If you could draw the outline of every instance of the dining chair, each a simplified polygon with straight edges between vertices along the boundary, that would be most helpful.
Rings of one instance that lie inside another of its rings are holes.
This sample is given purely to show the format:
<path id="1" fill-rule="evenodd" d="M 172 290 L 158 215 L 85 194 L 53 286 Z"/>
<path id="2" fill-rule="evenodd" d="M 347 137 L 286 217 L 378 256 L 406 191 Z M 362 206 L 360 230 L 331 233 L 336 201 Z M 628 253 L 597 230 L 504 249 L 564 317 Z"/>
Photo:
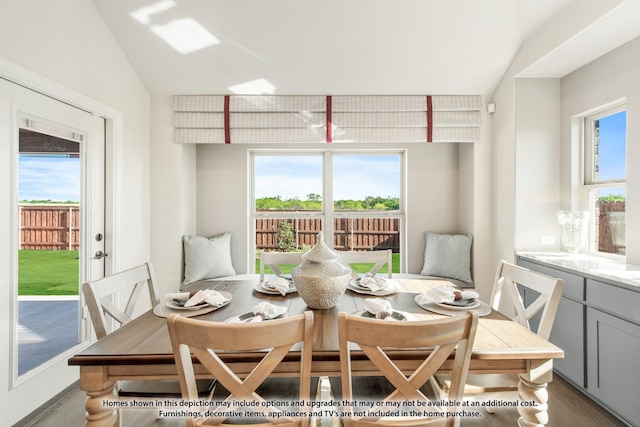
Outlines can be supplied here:
<path id="1" fill-rule="evenodd" d="M 93 281 L 83 283 L 82 290 L 96 335 L 99 340 L 122 325 L 126 324 L 139 314 L 157 305 L 159 301 L 154 270 L 151 262 Z M 167 398 L 181 398 L 181 392 L 179 382 L 175 380 L 127 380 L 118 382 L 118 394 L 120 398 Z M 205 379 L 198 382 L 198 391 L 201 397 L 205 397 L 211 394 L 215 387 L 215 380 Z M 143 299 L 145 292 L 148 297 Z"/>
<path id="2" fill-rule="evenodd" d="M 532 270 L 500 260 L 496 273 L 490 301 L 492 308 L 508 316 L 513 320 L 531 330 L 531 320 L 538 321 L 537 327 L 534 331 L 539 336 L 548 340 L 551 332 L 564 286 L 563 279 L 554 278 Z M 464 395 L 479 400 L 491 400 L 495 399 L 510 400 L 517 400 L 519 376 L 515 374 L 470 374 L 467 379 L 467 383 L 464 389 Z M 450 376 L 442 375 L 436 375 L 431 382 L 433 389 L 441 399 L 446 399 L 450 389 Z M 494 408 L 487 405 L 486 410 L 492 414 Z M 518 287 L 524 288 L 525 299 L 519 291 Z"/>
<path id="3" fill-rule="evenodd" d="M 360 263 L 373 264 L 368 273 L 375 276 L 385 265 L 387 266 L 386 271 L 388 278 L 392 278 L 392 252 L 391 248 L 386 250 L 358 251 L 340 251 L 336 252 L 340 255 L 340 262 L 350 267 L 354 274 L 358 274 L 351 264 Z"/>
<path id="4" fill-rule="evenodd" d="M 302 344 L 298 351 L 299 370 L 290 373 L 299 375 L 297 391 L 299 402 L 293 402 L 293 410 L 300 412 L 308 411 L 311 391 L 311 376 L 313 312 L 307 311 L 303 314 L 282 319 L 248 323 L 213 322 L 183 317 L 173 314 L 169 315 L 167 322 L 184 401 L 193 402 L 195 411 L 202 405 L 201 413 L 206 416 L 187 418 L 187 427 L 210 425 L 237 425 L 246 417 L 260 419 L 260 426 L 275 425 L 286 427 L 309 425 L 309 416 L 293 417 L 282 410 L 289 409 L 281 404 L 285 401 L 270 395 L 268 401 L 258 388 L 267 380 L 280 378 L 268 378 L 274 370 L 296 344 Z M 210 372 L 229 393 L 224 399 L 202 402 L 196 393 L 195 382 L 194 359 Z M 243 378 L 219 356 L 225 352 L 251 351 L 256 353 L 257 360 L 250 373 Z M 229 418 L 228 414 L 233 411 L 240 412 L 242 416 Z M 246 412 L 246 404 L 259 413 L 253 414 Z"/>
<path id="5" fill-rule="evenodd" d="M 302 256 L 305 252 L 279 252 L 263 251 L 260 255 L 260 280 L 264 282 L 265 273 L 264 273 L 266 265 L 278 276 L 282 276 L 282 271 L 280 270 L 280 266 L 285 265 L 291 265 L 296 266 L 302 263 Z"/>
<path id="6" fill-rule="evenodd" d="M 406 402 L 419 408 L 429 408 L 430 412 L 458 412 L 456 407 L 439 408 L 436 403 L 428 398 L 421 389 L 438 370 L 453 356 L 450 396 L 452 400 L 460 401 L 469 366 L 479 316 L 474 309 L 457 316 L 433 320 L 393 322 L 339 313 L 338 322 L 343 407 L 343 411 L 352 415 L 342 419 L 346 427 L 385 425 L 407 426 L 412 425 L 454 426 L 459 425 L 460 417 L 418 416 L 380 417 L 380 412 L 384 413 L 391 407 L 388 402 Z M 356 344 L 370 361 L 389 382 L 392 386 L 392 392 L 371 406 L 349 406 L 360 397 L 353 394 L 351 363 L 364 363 L 359 353 L 354 361 L 351 344 Z M 407 376 L 403 367 L 395 364 L 389 354 L 393 349 L 413 349 L 428 348 L 423 355 L 424 359 L 416 369 Z"/>

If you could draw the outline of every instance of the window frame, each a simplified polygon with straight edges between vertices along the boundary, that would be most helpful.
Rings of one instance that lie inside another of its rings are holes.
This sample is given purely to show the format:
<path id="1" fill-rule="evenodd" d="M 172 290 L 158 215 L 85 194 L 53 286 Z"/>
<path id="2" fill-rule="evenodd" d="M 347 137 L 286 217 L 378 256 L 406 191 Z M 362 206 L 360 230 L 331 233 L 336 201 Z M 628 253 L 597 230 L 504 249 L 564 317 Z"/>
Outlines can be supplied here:
<path id="1" fill-rule="evenodd" d="M 596 237 L 595 235 L 598 231 L 596 227 L 595 208 L 598 196 L 598 190 L 610 188 L 617 188 L 622 187 L 626 190 L 627 175 L 626 170 L 626 150 L 625 153 L 625 176 L 621 179 L 614 179 L 600 180 L 594 178 L 595 139 L 593 122 L 601 119 L 624 111 L 628 111 L 625 100 L 610 105 L 595 109 L 581 116 L 581 132 L 582 138 L 581 148 L 582 160 L 581 164 L 582 168 L 580 187 L 581 203 L 586 203 L 586 210 L 590 211 L 591 219 L 589 223 L 587 251 L 595 255 L 601 256 L 624 259 L 625 255 L 599 251 L 596 242 Z M 627 142 L 626 133 L 625 131 L 625 148 Z"/>
<path id="2" fill-rule="evenodd" d="M 407 236 L 405 222 L 407 199 L 406 195 L 407 181 L 407 149 L 370 149 L 366 148 L 358 149 L 330 148 L 314 149 L 252 149 L 248 151 L 249 159 L 249 189 L 248 193 L 250 210 L 249 215 L 249 246 L 254 253 L 256 246 L 256 220 L 262 218 L 286 219 L 307 218 L 321 219 L 322 229 L 327 245 L 333 249 L 334 233 L 334 218 L 357 218 L 378 217 L 398 218 L 399 222 L 401 271 L 405 270 L 406 261 L 404 256 Z M 277 212 L 265 212 L 256 210 L 255 184 L 255 158 L 260 155 L 279 156 L 308 155 L 322 155 L 322 183 L 322 211 Z M 369 211 L 365 212 L 351 211 L 335 211 L 334 206 L 333 181 L 333 157 L 337 155 L 399 155 L 400 167 L 399 209 L 395 211 Z M 254 273 L 255 267 L 254 263 L 250 263 L 249 270 Z"/>

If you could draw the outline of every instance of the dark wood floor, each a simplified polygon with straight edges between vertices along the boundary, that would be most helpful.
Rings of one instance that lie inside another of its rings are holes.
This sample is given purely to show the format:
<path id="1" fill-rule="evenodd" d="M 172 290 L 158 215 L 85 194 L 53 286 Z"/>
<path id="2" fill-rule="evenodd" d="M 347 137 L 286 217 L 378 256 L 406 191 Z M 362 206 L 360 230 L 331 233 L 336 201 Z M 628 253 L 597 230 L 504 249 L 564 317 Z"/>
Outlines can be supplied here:
<path id="1" fill-rule="evenodd" d="M 574 426 L 585 427 L 622 427 L 626 425 L 601 408 L 562 379 L 557 376 L 549 386 L 550 402 L 548 427 L 570 427 Z M 84 426 L 84 404 L 85 396 L 83 392 L 78 391 L 70 394 L 68 399 L 60 403 L 38 421 L 26 425 L 39 427 Z M 184 427 L 184 420 L 172 418 L 156 419 L 154 410 L 124 410 L 123 415 L 123 427 Z M 495 414 L 489 414 L 482 410 L 483 417 L 475 419 L 466 419 L 462 421 L 462 426 L 486 427 L 507 427 L 517 426 L 518 412 L 514 409 L 496 409 Z M 329 425 L 326 421 L 322 426 Z"/>

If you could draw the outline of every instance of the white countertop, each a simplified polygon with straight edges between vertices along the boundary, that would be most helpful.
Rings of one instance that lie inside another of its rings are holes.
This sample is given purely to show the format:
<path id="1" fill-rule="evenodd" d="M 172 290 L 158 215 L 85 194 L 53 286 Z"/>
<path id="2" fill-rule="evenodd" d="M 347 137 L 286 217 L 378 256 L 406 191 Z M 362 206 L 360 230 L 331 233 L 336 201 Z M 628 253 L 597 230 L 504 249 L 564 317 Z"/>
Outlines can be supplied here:
<path id="1" fill-rule="evenodd" d="M 627 264 L 622 261 L 580 253 L 576 254 L 571 254 L 567 252 L 533 252 L 517 251 L 516 255 L 538 261 L 598 277 L 640 287 L 640 266 Z"/>

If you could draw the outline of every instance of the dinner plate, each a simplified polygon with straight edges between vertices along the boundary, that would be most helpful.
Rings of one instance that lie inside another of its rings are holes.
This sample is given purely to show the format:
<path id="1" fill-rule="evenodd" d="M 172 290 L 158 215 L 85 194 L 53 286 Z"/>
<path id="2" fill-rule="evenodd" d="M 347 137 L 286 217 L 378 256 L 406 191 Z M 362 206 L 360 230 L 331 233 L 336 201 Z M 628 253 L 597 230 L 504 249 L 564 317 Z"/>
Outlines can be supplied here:
<path id="1" fill-rule="evenodd" d="M 183 301 L 174 299 L 172 300 L 168 300 L 164 303 L 169 307 L 175 310 L 198 310 L 208 305 L 207 301 L 203 301 L 193 306 L 187 307 L 183 305 L 188 301 Z"/>
<path id="2" fill-rule="evenodd" d="M 254 289 L 258 291 L 259 292 L 272 295 L 282 295 L 278 290 L 269 288 L 265 286 L 263 282 L 258 282 L 254 285 Z M 297 291 L 296 287 L 295 286 L 292 281 L 290 281 L 289 286 L 289 288 L 286 293 L 289 294 Z"/>
<path id="3" fill-rule="evenodd" d="M 379 296 L 385 296 L 390 295 L 396 293 L 398 289 L 395 285 L 387 282 L 387 287 L 383 289 L 374 292 L 369 289 L 357 286 L 352 283 L 354 279 L 348 284 L 347 288 L 357 293 L 368 295 Z"/>
<path id="4" fill-rule="evenodd" d="M 153 310 L 154 314 L 161 317 L 168 317 L 169 314 L 174 313 L 180 314 L 184 317 L 192 317 L 202 315 L 219 309 L 227 305 L 232 299 L 232 294 L 228 292 L 224 291 L 218 291 L 228 300 L 220 306 L 214 306 L 207 304 L 194 310 L 192 310 L 181 308 L 177 308 L 177 309 L 169 307 L 166 303 L 161 303 L 155 306 Z"/>
<path id="5" fill-rule="evenodd" d="M 398 321 L 407 321 L 407 320 L 406 316 L 401 313 L 397 311 L 392 312 L 392 318 Z M 366 310 L 363 310 L 360 315 L 361 317 L 377 319 L 373 314 Z M 382 320 L 386 320 L 384 319 L 379 319 Z"/>
<path id="6" fill-rule="evenodd" d="M 433 302 L 436 304 L 444 308 L 454 310 L 464 310 L 478 307 L 480 304 L 480 299 L 468 299 L 458 300 L 450 303 L 444 302 L 446 303 L 441 303 Z"/>
<path id="7" fill-rule="evenodd" d="M 478 300 L 478 305 L 470 307 L 457 307 L 449 305 L 438 303 L 429 302 L 425 303 L 420 303 L 421 294 L 417 294 L 414 300 L 417 305 L 425 310 L 444 315 L 451 316 L 456 315 L 464 310 L 475 309 L 480 317 L 489 315 L 492 311 L 491 307 L 488 304 Z"/>
<path id="8" fill-rule="evenodd" d="M 253 312 L 249 312 L 238 316 L 234 316 L 225 320 L 226 323 L 236 322 L 241 323 L 246 321 L 256 316 Z M 288 317 L 287 313 L 283 313 L 283 314 L 277 316 L 273 318 L 267 319 L 262 320 L 265 321 L 280 319 L 287 317 Z"/>

